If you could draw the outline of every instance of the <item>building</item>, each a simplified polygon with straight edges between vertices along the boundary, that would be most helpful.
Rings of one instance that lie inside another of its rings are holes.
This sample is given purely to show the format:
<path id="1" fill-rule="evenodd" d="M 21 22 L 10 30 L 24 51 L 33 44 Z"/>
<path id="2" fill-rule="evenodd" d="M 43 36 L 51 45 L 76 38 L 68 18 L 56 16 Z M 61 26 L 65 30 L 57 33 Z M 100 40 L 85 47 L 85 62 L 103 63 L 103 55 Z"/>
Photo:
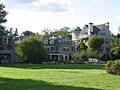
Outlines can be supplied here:
<path id="1" fill-rule="evenodd" d="M 75 51 L 75 46 L 74 42 L 70 39 L 66 39 L 57 37 L 55 38 L 43 38 L 44 43 L 47 49 L 49 56 L 49 58 L 55 61 L 66 60 L 72 59 L 71 58 L 72 53 Z"/>
<path id="2" fill-rule="evenodd" d="M 100 54 L 102 55 L 106 55 L 104 54 L 109 55 L 110 55 L 110 49 L 112 37 L 109 30 L 109 23 L 102 24 L 98 25 L 93 25 L 93 23 L 89 23 L 89 24 L 84 26 L 82 29 L 82 31 L 80 35 L 79 34 L 79 39 L 83 40 L 83 42 L 87 43 L 87 42 L 91 36 L 96 34 L 97 35 L 103 37 L 104 41 L 104 43 L 101 48 L 100 51 L 101 51 Z"/>
<path id="3" fill-rule="evenodd" d="M 13 42 L 12 37 L 8 36 L 0 36 L 0 42 L 1 40 L 0 47 L 0 63 L 11 63 L 16 62 L 16 56 L 14 46 L 14 42 L 13 44 L 12 40 Z"/>
<path id="4" fill-rule="evenodd" d="M 93 23 L 89 23 L 89 24 L 84 26 L 81 31 L 73 31 L 72 34 L 72 39 L 57 37 L 53 37 L 47 38 L 49 37 L 44 37 L 42 38 L 45 45 L 47 49 L 49 56 L 49 58 L 55 61 L 66 60 L 72 59 L 71 58 L 71 56 L 76 49 L 77 44 L 78 46 L 78 41 L 81 40 L 83 40 L 83 42 L 87 43 L 87 42 L 91 36 L 97 34 L 95 35 L 102 36 L 104 40 L 104 44 L 102 46 L 100 50 L 101 51 L 100 53 L 101 55 L 105 55 L 105 54 L 110 56 L 110 50 L 112 37 L 109 30 L 109 23 L 102 24 L 98 25 L 93 25 Z M 15 50 L 15 44 L 19 43 L 20 41 L 25 40 L 23 39 L 30 37 L 27 35 L 23 34 L 20 36 L 13 36 L 9 35 L 5 36 L 0 36 L 0 41 L 2 41 L 2 43 L 0 43 L 0 63 L 8 63 L 19 62 L 23 62 L 23 58 L 20 58 L 16 55 Z"/>

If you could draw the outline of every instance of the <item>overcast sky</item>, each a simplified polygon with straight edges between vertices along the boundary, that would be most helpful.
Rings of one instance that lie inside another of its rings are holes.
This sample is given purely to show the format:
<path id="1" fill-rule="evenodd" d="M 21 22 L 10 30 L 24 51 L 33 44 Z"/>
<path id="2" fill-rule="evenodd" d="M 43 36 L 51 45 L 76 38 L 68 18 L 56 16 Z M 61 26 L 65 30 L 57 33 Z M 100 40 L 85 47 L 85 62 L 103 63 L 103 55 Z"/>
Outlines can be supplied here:
<path id="1" fill-rule="evenodd" d="M 10 27 L 17 28 L 20 33 L 23 31 L 28 30 L 35 32 L 42 32 L 40 31 L 44 28 L 53 29 L 58 29 L 64 27 L 69 27 L 74 28 L 78 26 L 82 27 L 90 22 L 91 22 L 95 25 L 102 24 L 108 22 L 110 23 L 110 31 L 117 35 L 118 31 L 118 28 L 120 24 L 120 0 L 2 0 L 4 5 L 6 5 L 6 9 L 9 13 L 6 18 L 7 18 L 8 22 L 7 21 L 6 26 L 10 28 Z"/>

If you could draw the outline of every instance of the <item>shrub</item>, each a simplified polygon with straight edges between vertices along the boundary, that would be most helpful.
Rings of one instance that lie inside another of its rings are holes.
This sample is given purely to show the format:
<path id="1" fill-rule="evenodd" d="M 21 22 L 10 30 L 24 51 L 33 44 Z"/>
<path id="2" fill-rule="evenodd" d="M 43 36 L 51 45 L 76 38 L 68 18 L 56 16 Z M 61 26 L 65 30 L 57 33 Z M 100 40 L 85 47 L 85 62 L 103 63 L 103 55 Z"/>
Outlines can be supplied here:
<path id="1" fill-rule="evenodd" d="M 117 60 L 113 61 L 108 61 L 106 66 L 107 72 L 107 73 L 116 75 L 120 75 L 120 60 Z"/>

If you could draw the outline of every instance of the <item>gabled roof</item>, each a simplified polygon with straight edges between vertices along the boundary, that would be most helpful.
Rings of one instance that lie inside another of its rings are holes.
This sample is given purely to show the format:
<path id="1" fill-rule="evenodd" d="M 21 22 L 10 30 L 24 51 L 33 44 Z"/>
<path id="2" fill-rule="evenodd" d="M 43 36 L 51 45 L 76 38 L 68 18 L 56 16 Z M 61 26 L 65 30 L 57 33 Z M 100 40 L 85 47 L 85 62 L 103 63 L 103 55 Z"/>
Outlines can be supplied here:
<path id="1" fill-rule="evenodd" d="M 97 25 L 93 26 L 93 32 L 90 33 L 92 34 L 96 34 L 97 35 L 103 28 L 104 26 L 105 28 L 105 24 L 99 24 L 101 25 Z M 82 30 L 81 34 L 84 35 L 88 34 L 88 25 L 85 25 Z"/>
<path id="2" fill-rule="evenodd" d="M 88 34 L 88 25 L 85 25 L 82 30 L 81 34 L 84 35 Z"/>
<path id="3" fill-rule="evenodd" d="M 93 26 L 93 30 L 92 34 L 96 34 L 97 35 L 100 31 L 100 29 L 95 26 Z"/>

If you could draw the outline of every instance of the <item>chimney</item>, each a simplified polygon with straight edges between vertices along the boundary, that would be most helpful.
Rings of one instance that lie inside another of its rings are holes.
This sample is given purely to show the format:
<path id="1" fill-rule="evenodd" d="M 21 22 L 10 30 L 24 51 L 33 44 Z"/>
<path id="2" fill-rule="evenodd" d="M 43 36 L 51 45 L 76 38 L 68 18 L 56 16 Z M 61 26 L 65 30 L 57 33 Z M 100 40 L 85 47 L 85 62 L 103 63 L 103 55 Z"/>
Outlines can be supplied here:
<path id="1" fill-rule="evenodd" d="M 88 35 L 92 34 L 90 33 L 93 32 L 93 23 L 89 23 L 88 28 Z"/>
<path id="2" fill-rule="evenodd" d="M 108 31 L 109 31 L 109 22 L 105 23 L 105 25 Z"/>

